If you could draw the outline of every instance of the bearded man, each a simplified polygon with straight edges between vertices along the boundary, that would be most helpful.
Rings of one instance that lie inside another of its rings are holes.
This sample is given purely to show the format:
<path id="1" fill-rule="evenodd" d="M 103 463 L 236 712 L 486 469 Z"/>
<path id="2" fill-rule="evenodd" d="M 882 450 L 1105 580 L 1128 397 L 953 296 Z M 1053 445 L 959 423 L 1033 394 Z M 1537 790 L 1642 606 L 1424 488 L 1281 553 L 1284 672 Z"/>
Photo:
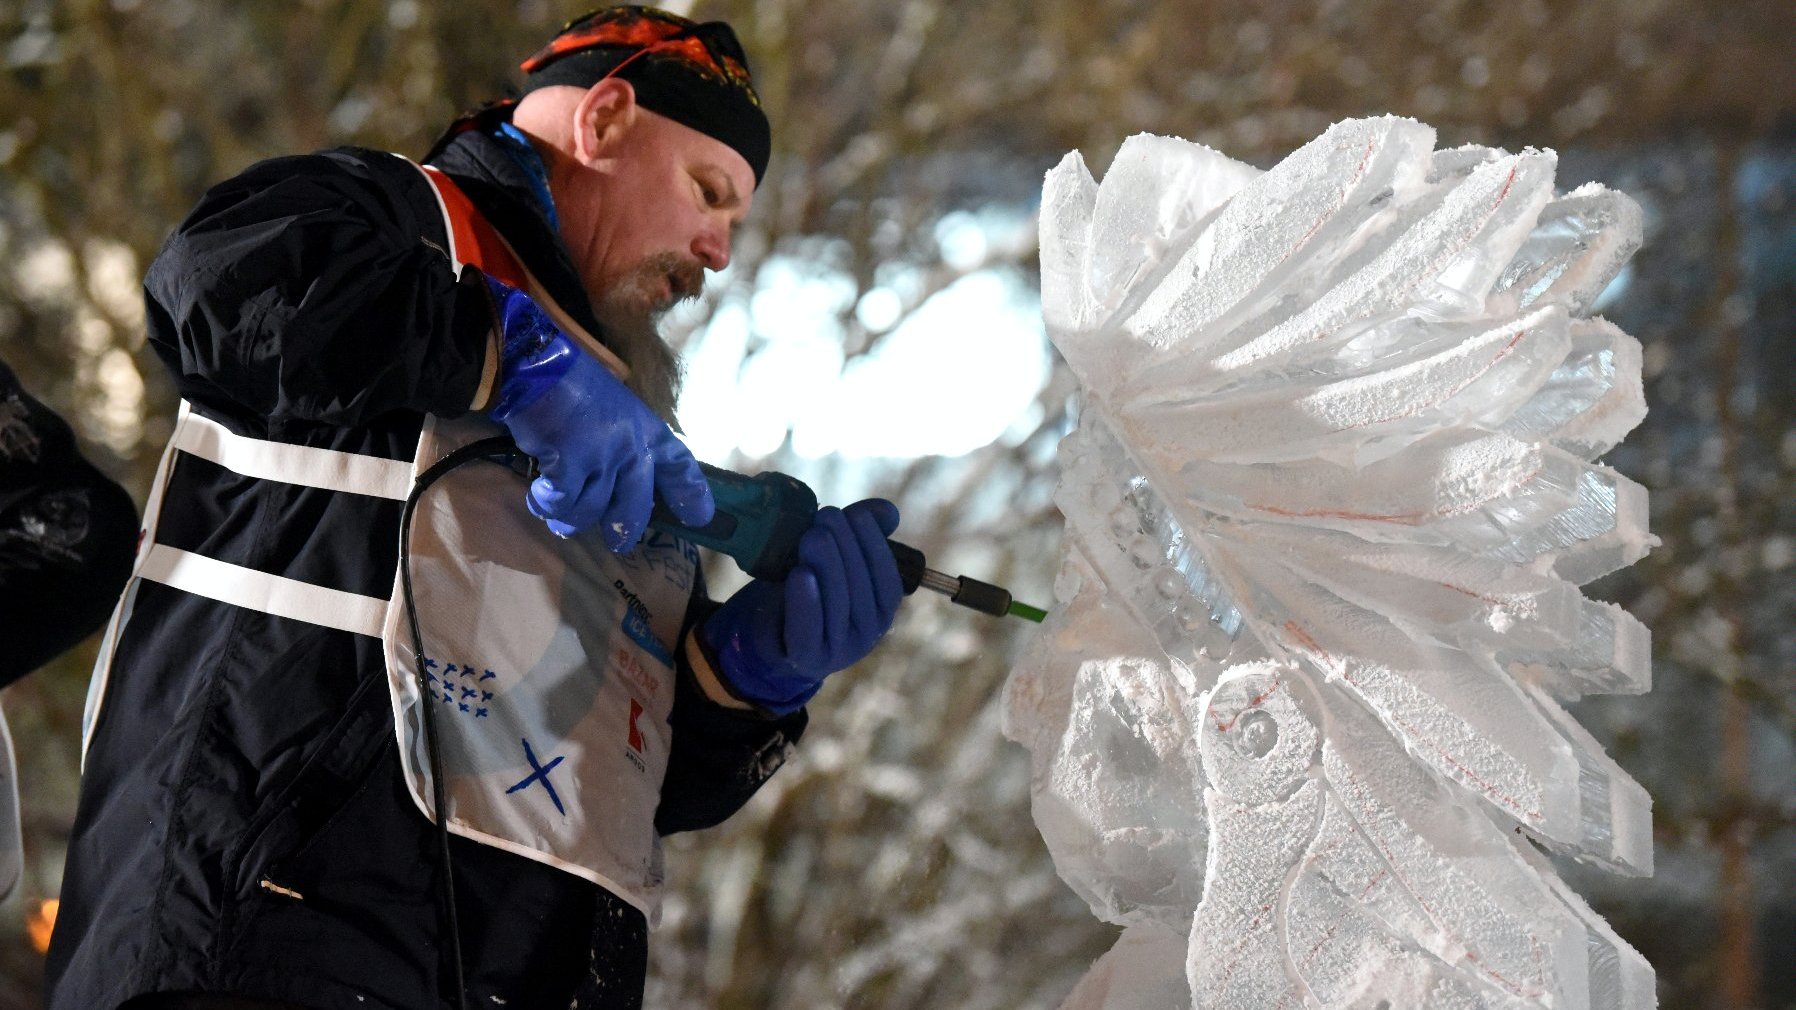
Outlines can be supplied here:
<path id="1" fill-rule="evenodd" d="M 754 581 L 719 606 L 706 598 L 693 546 L 645 527 L 657 497 L 687 526 L 712 519 L 712 497 L 695 461 L 669 429 L 677 368 L 654 328 L 659 315 L 723 267 L 767 165 L 771 133 L 729 27 L 626 6 L 577 19 L 525 64 L 524 96 L 458 121 L 421 164 L 350 147 L 261 163 L 212 189 L 172 235 L 145 277 L 150 340 L 182 394 L 182 411 L 152 492 L 134 571 L 108 632 L 90 696 L 82 793 L 48 968 L 51 1007 L 639 1007 L 661 884 L 660 837 L 721 822 L 777 769 L 805 726 L 805 705 L 826 676 L 863 656 L 889 627 L 902 591 L 888 546 L 897 510 L 879 499 L 819 512 L 789 575 Z M 445 474 L 438 462 L 506 434 L 534 464 L 523 474 L 480 455 Z"/>

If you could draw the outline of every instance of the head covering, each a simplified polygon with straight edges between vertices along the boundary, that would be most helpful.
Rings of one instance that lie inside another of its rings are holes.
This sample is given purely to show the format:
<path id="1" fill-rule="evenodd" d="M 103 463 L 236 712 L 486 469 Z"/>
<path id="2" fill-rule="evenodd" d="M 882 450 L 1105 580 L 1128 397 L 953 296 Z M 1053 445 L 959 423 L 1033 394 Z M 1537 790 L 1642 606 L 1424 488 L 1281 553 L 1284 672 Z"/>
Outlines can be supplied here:
<path id="1" fill-rule="evenodd" d="M 599 9 L 570 22 L 541 50 L 522 63 L 525 93 L 550 85 L 570 85 L 587 88 L 613 75 L 632 84 L 639 105 L 712 137 L 740 153 L 753 170 L 757 185 L 763 176 L 771 146 L 770 127 L 750 78 L 746 57 L 732 29 L 722 21 L 700 23 L 653 7 L 624 6 Z"/>

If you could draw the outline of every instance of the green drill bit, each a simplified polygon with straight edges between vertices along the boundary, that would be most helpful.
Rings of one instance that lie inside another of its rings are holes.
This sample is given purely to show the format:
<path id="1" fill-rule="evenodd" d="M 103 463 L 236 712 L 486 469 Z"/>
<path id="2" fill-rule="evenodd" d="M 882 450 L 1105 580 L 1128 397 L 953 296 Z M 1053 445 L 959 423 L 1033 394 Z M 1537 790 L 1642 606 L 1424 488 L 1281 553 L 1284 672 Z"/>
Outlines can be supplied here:
<path id="1" fill-rule="evenodd" d="M 1015 616 L 1036 623 L 1042 623 L 1046 616 L 1046 611 L 1020 601 L 1012 600 L 1007 609 L 1008 615 Z"/>

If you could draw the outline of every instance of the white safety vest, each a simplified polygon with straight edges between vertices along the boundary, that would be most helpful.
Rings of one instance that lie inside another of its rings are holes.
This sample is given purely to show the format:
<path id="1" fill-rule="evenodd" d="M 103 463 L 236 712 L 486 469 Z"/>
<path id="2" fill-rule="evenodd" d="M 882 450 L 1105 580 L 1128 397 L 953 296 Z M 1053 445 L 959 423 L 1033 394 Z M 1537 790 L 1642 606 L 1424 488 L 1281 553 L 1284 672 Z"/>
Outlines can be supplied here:
<path id="1" fill-rule="evenodd" d="M 408 536 L 413 591 L 426 659 L 420 679 L 397 572 L 390 597 L 376 598 L 273 575 L 170 547 L 155 538 L 162 495 L 178 452 L 194 455 L 245 476 L 404 502 L 418 474 L 451 450 L 502 430 L 483 417 L 426 418 L 413 463 L 240 436 L 183 403 L 145 508 L 146 524 L 133 575 L 105 634 L 84 720 L 84 747 L 104 700 L 112 655 L 142 579 L 237 606 L 382 639 L 399 751 L 410 793 L 421 812 L 434 819 L 432 774 L 444 774 L 449 831 L 545 863 L 604 887 L 657 921 L 662 883 L 661 849 L 653 823 L 670 749 L 676 641 L 697 573 L 697 548 L 676 538 L 653 533 L 629 555 L 613 555 L 596 536 L 558 539 L 524 507 L 525 479 L 506 467 L 482 461 L 458 467 L 423 492 Z M 469 226 L 446 209 L 451 260 L 459 272 Z M 431 768 L 422 719 L 426 704 L 435 712 L 443 767 Z M 441 195 L 446 181 L 430 172 Z"/>

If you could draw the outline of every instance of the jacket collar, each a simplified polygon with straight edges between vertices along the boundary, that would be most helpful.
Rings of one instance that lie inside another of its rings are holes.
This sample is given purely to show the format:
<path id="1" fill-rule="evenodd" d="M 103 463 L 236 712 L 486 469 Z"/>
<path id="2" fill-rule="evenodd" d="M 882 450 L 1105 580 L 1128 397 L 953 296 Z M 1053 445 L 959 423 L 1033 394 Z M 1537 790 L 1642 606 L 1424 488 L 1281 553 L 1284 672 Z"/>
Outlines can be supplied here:
<path id="1" fill-rule="evenodd" d="M 536 184 L 504 141 L 492 135 L 500 123 L 510 121 L 510 106 L 488 108 L 458 122 L 426 159 L 427 163 L 449 175 L 513 249 L 546 291 L 573 319 L 602 341 L 606 340 L 568 251 L 536 194 Z"/>

